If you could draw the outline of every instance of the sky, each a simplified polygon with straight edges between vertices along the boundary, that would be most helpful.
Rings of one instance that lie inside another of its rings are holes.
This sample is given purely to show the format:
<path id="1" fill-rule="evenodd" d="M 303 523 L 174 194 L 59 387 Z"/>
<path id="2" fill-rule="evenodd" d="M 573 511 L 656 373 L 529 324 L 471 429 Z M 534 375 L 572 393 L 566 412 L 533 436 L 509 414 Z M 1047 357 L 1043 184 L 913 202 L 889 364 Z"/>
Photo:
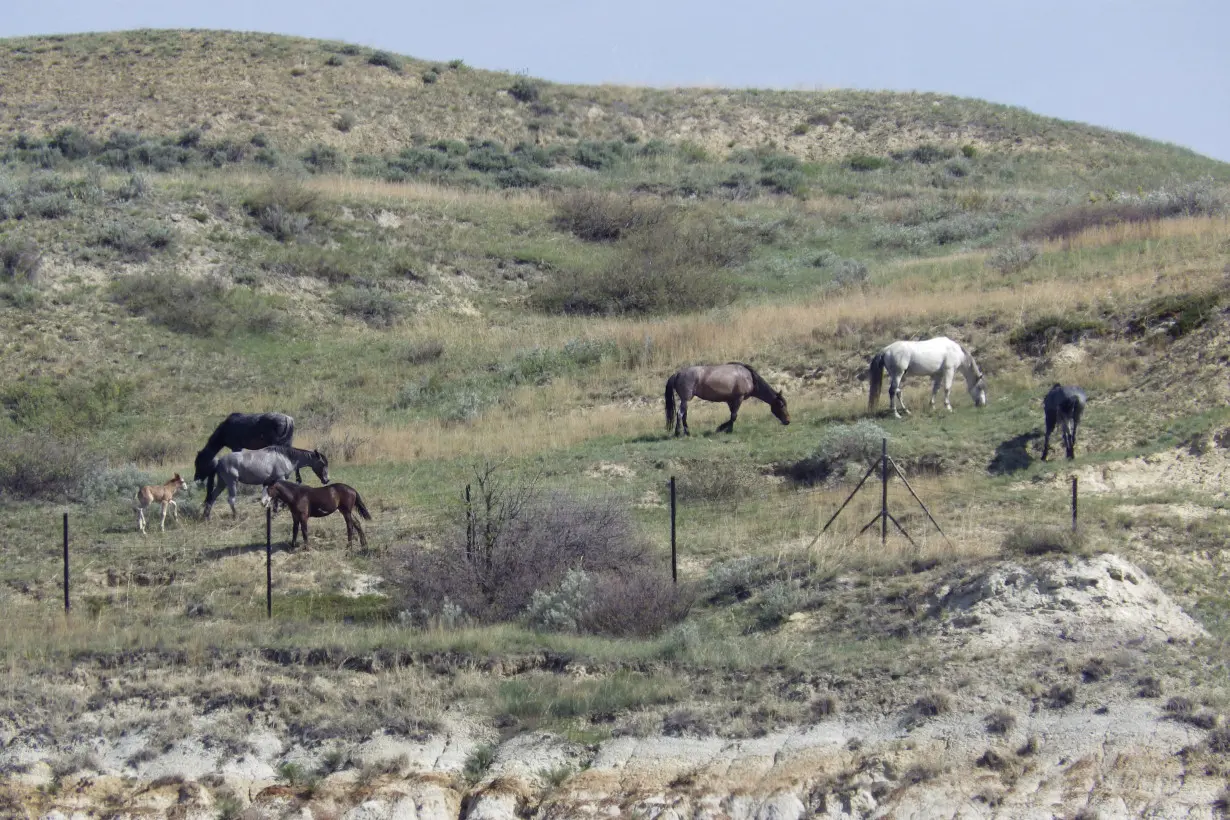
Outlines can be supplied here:
<path id="1" fill-rule="evenodd" d="M 434 61 L 461 59 L 475 68 L 514 72 L 563 83 L 822 90 L 832 88 L 937 92 L 977 98 L 1170 142 L 1230 162 L 1230 2 L 1226 0 L 981 0 L 872 0 L 837 2 L 826 0 L 461 0 L 348 0 L 217 0 L 177 3 L 172 0 L 4 0 L 0 37 L 142 28 L 202 28 L 267 32 L 340 40 Z"/>

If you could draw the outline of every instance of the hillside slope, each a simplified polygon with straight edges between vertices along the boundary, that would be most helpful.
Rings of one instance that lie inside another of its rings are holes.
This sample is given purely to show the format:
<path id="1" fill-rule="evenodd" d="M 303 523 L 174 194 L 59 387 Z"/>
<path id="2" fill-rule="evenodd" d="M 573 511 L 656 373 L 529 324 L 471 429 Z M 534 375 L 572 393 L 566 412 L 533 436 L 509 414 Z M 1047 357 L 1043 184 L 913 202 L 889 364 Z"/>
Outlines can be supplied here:
<path id="1" fill-rule="evenodd" d="M 716 154 L 770 144 L 806 160 L 832 160 L 858 153 L 882 154 L 928 142 L 970 144 L 983 148 L 1073 156 L 1079 163 L 1148 154 L 1152 162 L 1177 167 L 1200 160 L 1189 151 L 1094 127 L 1039 116 L 1017 108 L 935 94 L 844 91 L 786 91 L 568 86 L 466 67 L 460 60 L 442 65 L 338 43 L 272 35 L 215 31 L 144 31 L 0 40 L 0 135 L 43 134 L 71 125 L 99 135 L 115 129 L 162 133 L 198 127 L 214 137 L 246 139 L 261 131 L 292 151 L 323 143 L 349 153 L 394 153 L 421 136 L 431 140 L 476 138 L 546 144 L 574 138 L 688 141 Z"/>

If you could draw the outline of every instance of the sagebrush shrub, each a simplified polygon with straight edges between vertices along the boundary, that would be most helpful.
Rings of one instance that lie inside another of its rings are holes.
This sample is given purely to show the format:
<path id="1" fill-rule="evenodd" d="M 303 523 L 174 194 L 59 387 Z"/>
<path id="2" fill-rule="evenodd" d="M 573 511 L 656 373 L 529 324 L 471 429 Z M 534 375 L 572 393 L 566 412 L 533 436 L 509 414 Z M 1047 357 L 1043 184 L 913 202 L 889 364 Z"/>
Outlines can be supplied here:
<path id="1" fill-rule="evenodd" d="M 369 325 L 376 327 L 390 327 L 398 323 L 405 313 L 405 305 L 397 296 L 379 288 L 367 287 L 352 287 L 344 286 L 335 290 L 333 296 L 334 303 L 343 315 L 359 319 Z"/>
<path id="2" fill-rule="evenodd" d="M 541 93 L 541 87 L 538 82 L 528 77 L 522 76 L 518 76 L 512 83 L 508 89 L 508 94 L 519 102 L 526 103 L 537 101 Z"/>
<path id="3" fill-rule="evenodd" d="M 396 551 L 389 568 L 404 609 L 427 619 L 437 614 L 447 599 L 472 618 L 486 623 L 520 619 L 539 592 L 538 618 L 561 624 L 577 619 L 581 628 L 589 614 L 622 610 L 627 606 L 600 605 L 601 597 L 584 600 L 585 579 L 574 574 L 567 596 L 559 588 L 571 570 L 582 570 L 589 576 L 602 579 L 594 589 L 612 588 L 618 579 L 652 565 L 649 545 L 638 533 L 627 505 L 612 498 L 581 498 L 562 493 L 542 493 L 531 483 L 515 484 L 504 480 L 494 468 L 476 471 L 471 507 L 461 509 L 457 522 L 438 546 L 407 545 Z M 669 577 L 669 569 L 661 565 L 656 571 Z M 620 617 L 602 623 L 624 623 Z M 553 608 L 563 614 L 547 616 Z"/>
<path id="4" fill-rule="evenodd" d="M 1018 243 L 1001 247 L 991 254 L 986 261 L 986 265 L 1006 276 L 1023 270 L 1031 264 L 1038 255 L 1038 249 L 1036 245 L 1026 242 L 1018 242 Z"/>
<path id="5" fill-rule="evenodd" d="M 41 432 L 0 436 L 0 493 L 7 497 L 22 500 L 35 500 L 60 501 L 77 499 L 83 477 L 101 467 L 101 459 L 78 441 L 63 439 Z"/>
<path id="6" fill-rule="evenodd" d="M 37 284 L 38 274 L 42 264 L 42 254 L 36 242 L 27 238 L 9 237 L 0 242 L 0 279 L 11 282 L 32 285 Z"/>
<path id="7" fill-rule="evenodd" d="M 786 471 L 792 479 L 800 483 L 811 484 L 822 482 L 834 476 L 839 477 L 846 475 L 846 464 L 853 464 L 864 471 L 881 458 L 883 446 L 883 440 L 890 437 L 884 429 L 870 420 L 864 419 L 849 425 L 831 425 L 822 433 L 818 445 L 811 455 L 789 466 Z"/>
<path id="8" fill-rule="evenodd" d="M 246 287 L 229 287 L 218 277 L 196 279 L 173 273 L 144 273 L 120 278 L 111 284 L 111 298 L 128 309 L 132 314 L 145 317 L 174 331 L 201 336 L 225 336 L 236 332 L 269 333 L 281 326 L 282 314 L 275 301 Z"/>
<path id="9" fill-rule="evenodd" d="M 1086 549 L 1086 539 L 1082 531 L 1063 527 L 1036 525 L 1020 525 L 1013 529 L 1004 539 L 1003 548 L 1006 552 L 1027 555 L 1040 555 L 1049 553 L 1082 554 Z"/>
<path id="10" fill-rule="evenodd" d="M 384 67 L 396 73 L 402 73 L 402 61 L 398 56 L 386 51 L 378 50 L 370 54 L 367 61 L 370 65 Z"/>

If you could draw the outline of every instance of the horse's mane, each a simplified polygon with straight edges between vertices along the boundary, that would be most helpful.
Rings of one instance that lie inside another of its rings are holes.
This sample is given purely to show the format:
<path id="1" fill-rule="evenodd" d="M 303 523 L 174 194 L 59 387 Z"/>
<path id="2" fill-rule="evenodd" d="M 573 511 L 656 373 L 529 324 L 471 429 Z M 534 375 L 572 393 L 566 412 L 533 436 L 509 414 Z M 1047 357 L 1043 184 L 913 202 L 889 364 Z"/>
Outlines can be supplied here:
<path id="1" fill-rule="evenodd" d="M 959 344 L 960 348 L 968 361 L 976 377 L 980 379 L 984 377 L 983 373 L 975 358 L 969 348 L 962 344 Z"/>
<path id="2" fill-rule="evenodd" d="M 290 445 L 270 445 L 263 449 L 276 451 L 289 458 L 294 458 L 295 454 L 303 454 L 310 455 L 315 451 L 302 448 L 298 448 Z"/>
<path id="3" fill-rule="evenodd" d="M 742 362 L 732 361 L 727 364 L 737 365 L 745 368 L 752 376 L 754 385 L 757 390 L 767 390 L 770 394 L 777 395 L 781 394 L 774 388 L 752 367 Z"/>

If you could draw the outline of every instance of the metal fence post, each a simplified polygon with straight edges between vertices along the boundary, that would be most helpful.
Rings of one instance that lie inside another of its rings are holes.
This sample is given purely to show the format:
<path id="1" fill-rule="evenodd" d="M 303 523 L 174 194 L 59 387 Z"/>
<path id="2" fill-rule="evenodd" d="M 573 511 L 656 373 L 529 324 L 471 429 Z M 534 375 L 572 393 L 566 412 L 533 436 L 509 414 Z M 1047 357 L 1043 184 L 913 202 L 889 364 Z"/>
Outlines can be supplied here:
<path id="1" fill-rule="evenodd" d="M 66 511 L 63 515 L 63 572 L 64 594 L 64 609 L 66 616 L 70 613 L 70 581 L 69 558 L 69 515 Z"/>
<path id="2" fill-rule="evenodd" d="M 267 618 L 272 618 L 272 575 L 271 562 L 272 548 L 271 529 L 272 511 L 271 507 L 266 507 L 266 578 Z"/>
<path id="3" fill-rule="evenodd" d="M 670 528 L 672 581 L 677 584 L 677 555 L 676 532 L 676 480 L 674 476 L 671 476 L 669 484 L 670 488 Z"/>

